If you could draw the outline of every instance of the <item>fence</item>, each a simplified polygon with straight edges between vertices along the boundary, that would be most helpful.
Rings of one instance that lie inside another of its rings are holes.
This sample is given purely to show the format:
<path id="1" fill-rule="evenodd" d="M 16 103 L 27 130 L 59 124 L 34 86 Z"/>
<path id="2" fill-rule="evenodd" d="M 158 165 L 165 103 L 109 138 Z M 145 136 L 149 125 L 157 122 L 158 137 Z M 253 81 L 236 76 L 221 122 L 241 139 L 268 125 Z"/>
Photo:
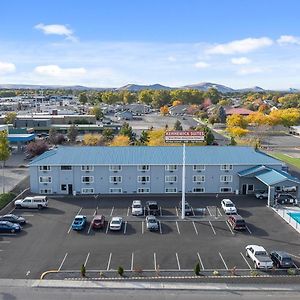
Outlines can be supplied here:
<path id="1" fill-rule="evenodd" d="M 289 210 L 282 208 L 275 208 L 274 211 L 280 216 L 291 226 L 299 233 L 300 233 L 300 224 L 289 215 L 288 213 L 292 212 L 299 213 L 300 213 L 300 210 Z"/>

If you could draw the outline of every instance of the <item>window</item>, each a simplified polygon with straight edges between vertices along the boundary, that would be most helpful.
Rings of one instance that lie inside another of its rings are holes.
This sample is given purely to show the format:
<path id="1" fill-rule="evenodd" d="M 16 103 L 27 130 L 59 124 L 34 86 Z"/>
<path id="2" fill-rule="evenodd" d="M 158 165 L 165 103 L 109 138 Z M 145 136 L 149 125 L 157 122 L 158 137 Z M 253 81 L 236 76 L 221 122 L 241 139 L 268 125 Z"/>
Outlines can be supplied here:
<path id="1" fill-rule="evenodd" d="M 232 188 L 230 187 L 221 187 L 220 190 L 221 193 L 231 193 L 232 192 Z"/>
<path id="2" fill-rule="evenodd" d="M 177 193 L 177 188 L 165 188 L 165 193 Z"/>
<path id="3" fill-rule="evenodd" d="M 49 166 L 39 166 L 39 170 L 42 171 L 50 171 L 51 169 L 51 167 Z"/>
<path id="4" fill-rule="evenodd" d="M 167 175 L 169 176 L 165 176 L 165 182 L 167 182 L 172 183 L 170 182 L 174 183 L 172 182 L 177 182 L 177 176 L 171 175 Z"/>
<path id="5" fill-rule="evenodd" d="M 82 188 L 81 191 L 82 194 L 94 194 L 94 188 Z"/>
<path id="6" fill-rule="evenodd" d="M 110 171 L 115 171 L 113 172 L 121 171 L 122 170 L 122 166 L 118 165 L 110 165 L 109 168 Z"/>
<path id="7" fill-rule="evenodd" d="M 177 169 L 177 165 L 166 165 L 165 168 L 166 171 L 176 171 Z"/>
<path id="8" fill-rule="evenodd" d="M 52 190 L 50 189 L 40 189 L 40 194 L 52 194 Z"/>
<path id="9" fill-rule="evenodd" d="M 50 176 L 40 176 L 39 178 L 39 182 L 42 183 L 51 183 L 52 181 L 52 177 Z"/>
<path id="10" fill-rule="evenodd" d="M 150 193 L 150 188 L 138 188 L 137 191 L 137 193 Z"/>
<path id="11" fill-rule="evenodd" d="M 92 176 L 82 176 L 82 183 L 93 183 L 94 181 L 94 177 Z"/>
<path id="12" fill-rule="evenodd" d="M 67 185 L 65 184 L 61 184 L 61 191 L 67 191 Z"/>
<path id="13" fill-rule="evenodd" d="M 138 176 L 137 180 L 138 178 L 138 182 L 142 183 L 141 182 L 143 183 L 150 182 L 150 176 Z"/>
<path id="14" fill-rule="evenodd" d="M 122 181 L 122 176 L 110 176 L 110 183 L 121 183 Z"/>
<path id="15" fill-rule="evenodd" d="M 193 165 L 193 170 L 196 171 L 200 171 L 205 170 L 205 165 Z"/>
<path id="16" fill-rule="evenodd" d="M 205 182 L 205 176 L 203 175 L 194 175 L 193 178 L 193 182 Z"/>
<path id="17" fill-rule="evenodd" d="M 72 170 L 72 166 L 66 165 L 62 165 L 61 168 L 61 170 Z"/>
<path id="18" fill-rule="evenodd" d="M 227 171 L 229 170 L 232 170 L 233 169 L 233 165 L 229 164 L 225 164 L 220 166 L 222 167 L 219 169 Z"/>
<path id="19" fill-rule="evenodd" d="M 122 192 L 122 188 L 110 188 L 110 193 L 115 194 L 123 193 Z"/>
<path id="20" fill-rule="evenodd" d="M 140 165 L 137 167 L 138 171 L 149 171 L 150 170 L 150 166 L 148 165 Z"/>
<path id="21" fill-rule="evenodd" d="M 82 167 L 81 165 L 81 170 L 84 171 L 93 171 L 94 170 L 94 166 L 88 165 L 83 165 Z"/>
<path id="22" fill-rule="evenodd" d="M 204 193 L 205 192 L 205 188 L 203 187 L 196 187 L 198 188 L 193 188 L 193 193 Z"/>
<path id="23" fill-rule="evenodd" d="M 220 182 L 232 182 L 232 175 L 221 175 L 220 178 Z"/>

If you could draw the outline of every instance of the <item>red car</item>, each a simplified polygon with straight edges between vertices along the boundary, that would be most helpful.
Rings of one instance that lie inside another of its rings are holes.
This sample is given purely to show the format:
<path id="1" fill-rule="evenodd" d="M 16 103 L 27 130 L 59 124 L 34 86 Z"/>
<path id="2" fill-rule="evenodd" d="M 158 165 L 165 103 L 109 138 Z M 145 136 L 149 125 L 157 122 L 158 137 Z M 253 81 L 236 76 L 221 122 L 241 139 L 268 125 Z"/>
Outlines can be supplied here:
<path id="1" fill-rule="evenodd" d="M 95 215 L 92 221 L 92 225 L 93 229 L 100 229 L 104 228 L 105 224 L 105 219 L 104 215 Z"/>

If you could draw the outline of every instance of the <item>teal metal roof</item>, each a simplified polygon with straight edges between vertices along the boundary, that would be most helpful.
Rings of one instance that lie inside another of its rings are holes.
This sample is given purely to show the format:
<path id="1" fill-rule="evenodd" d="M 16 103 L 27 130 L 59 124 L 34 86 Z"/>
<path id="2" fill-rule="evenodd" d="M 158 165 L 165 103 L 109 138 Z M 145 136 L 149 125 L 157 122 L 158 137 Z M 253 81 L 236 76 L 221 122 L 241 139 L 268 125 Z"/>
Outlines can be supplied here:
<path id="1" fill-rule="evenodd" d="M 46 165 L 136 165 L 147 164 L 151 165 L 182 164 L 182 146 L 177 146 L 141 147 L 137 146 L 119 147 L 102 147 L 98 146 L 94 147 L 82 146 L 64 147 L 64 146 L 47 152 L 36 158 L 30 164 L 31 166 Z M 198 164 L 215 165 L 227 164 L 242 165 L 275 165 L 282 166 L 282 162 L 263 153 L 256 151 L 250 147 L 224 146 L 186 146 L 186 165 Z"/>
<path id="2" fill-rule="evenodd" d="M 266 170 L 270 170 L 270 168 L 265 167 L 267 166 L 261 165 L 257 165 L 259 166 L 255 166 L 245 170 L 238 172 L 238 175 L 241 177 L 251 176 L 252 175 L 263 172 Z"/>
<path id="3" fill-rule="evenodd" d="M 292 181 L 297 184 L 300 184 L 300 180 L 297 178 L 292 176 L 286 172 L 279 170 L 270 169 L 260 174 L 255 176 L 258 179 L 267 185 L 271 185 L 270 186 L 286 181 Z"/>

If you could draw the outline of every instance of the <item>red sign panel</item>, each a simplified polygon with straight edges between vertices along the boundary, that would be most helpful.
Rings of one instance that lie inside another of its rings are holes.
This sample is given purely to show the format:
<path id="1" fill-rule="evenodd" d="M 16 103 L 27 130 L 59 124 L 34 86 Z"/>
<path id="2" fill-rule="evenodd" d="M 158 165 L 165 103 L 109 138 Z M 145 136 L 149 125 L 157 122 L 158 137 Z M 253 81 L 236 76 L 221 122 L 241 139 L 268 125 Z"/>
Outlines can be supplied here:
<path id="1" fill-rule="evenodd" d="M 204 141 L 204 132 L 200 131 L 193 131 L 189 130 L 191 131 L 167 131 L 165 134 L 165 142 L 199 142 Z"/>

